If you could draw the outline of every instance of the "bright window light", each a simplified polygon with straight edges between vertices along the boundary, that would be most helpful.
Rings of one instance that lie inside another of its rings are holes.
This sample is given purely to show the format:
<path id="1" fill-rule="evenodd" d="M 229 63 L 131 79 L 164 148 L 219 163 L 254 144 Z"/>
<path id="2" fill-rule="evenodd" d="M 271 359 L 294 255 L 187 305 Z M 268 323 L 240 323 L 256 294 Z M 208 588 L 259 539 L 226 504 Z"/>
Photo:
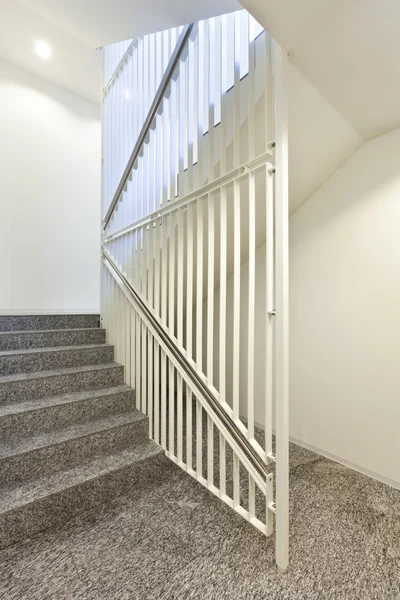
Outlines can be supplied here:
<path id="1" fill-rule="evenodd" d="M 43 40 L 37 40 L 35 44 L 35 50 L 36 52 L 40 57 L 46 59 L 51 57 L 52 51 L 51 47 Z"/>

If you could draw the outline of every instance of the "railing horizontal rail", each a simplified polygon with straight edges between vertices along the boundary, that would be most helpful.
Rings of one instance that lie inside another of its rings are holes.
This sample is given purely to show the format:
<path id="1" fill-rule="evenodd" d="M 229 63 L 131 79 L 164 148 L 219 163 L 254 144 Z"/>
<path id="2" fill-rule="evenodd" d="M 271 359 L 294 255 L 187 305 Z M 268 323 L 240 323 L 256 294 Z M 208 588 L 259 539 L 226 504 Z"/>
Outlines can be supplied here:
<path id="1" fill-rule="evenodd" d="M 189 24 L 183 28 L 173 53 L 171 57 L 148 114 L 140 132 L 130 157 L 114 195 L 103 221 L 103 229 L 106 229 L 136 161 L 148 135 L 151 125 L 159 109 L 172 77 L 191 34 L 194 24 Z"/>
<path id="2" fill-rule="evenodd" d="M 274 156 L 270 153 L 266 152 L 255 159 L 240 167 L 233 170 L 188 194 L 162 207 L 155 213 L 153 213 L 124 227 L 108 236 L 102 239 L 104 244 L 130 232 L 141 228 L 151 223 L 156 219 L 161 217 L 187 204 L 211 193 L 219 188 L 226 186 L 233 182 L 237 179 L 246 177 L 251 172 L 256 171 L 267 163 L 274 167 Z"/>
<path id="3" fill-rule="evenodd" d="M 191 385 L 206 404 L 208 409 L 218 421 L 220 425 L 228 432 L 233 443 L 238 449 L 243 462 L 249 466 L 260 489 L 265 489 L 266 481 L 269 474 L 266 465 L 237 426 L 226 413 L 192 365 L 178 348 L 148 307 L 126 278 L 107 252 L 103 250 L 104 259 L 110 270 L 122 281 L 124 289 L 141 313 L 146 321 L 150 324 L 159 344 L 163 344 L 169 354 L 180 367 L 190 381 Z"/>

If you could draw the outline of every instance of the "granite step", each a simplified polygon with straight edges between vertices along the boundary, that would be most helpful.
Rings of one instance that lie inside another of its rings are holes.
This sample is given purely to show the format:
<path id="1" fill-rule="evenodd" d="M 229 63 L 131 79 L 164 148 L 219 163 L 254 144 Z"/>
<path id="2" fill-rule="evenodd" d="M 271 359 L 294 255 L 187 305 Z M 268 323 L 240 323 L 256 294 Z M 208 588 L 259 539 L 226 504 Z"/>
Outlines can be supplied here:
<path id="1" fill-rule="evenodd" d="M 40 330 L 47 330 L 51 329 L 94 328 L 99 327 L 99 314 L 65 314 L 63 315 L 0 315 L 0 331 L 5 332 L 42 329 Z"/>
<path id="2" fill-rule="evenodd" d="M 120 385 L 124 383 L 124 371 L 123 366 L 116 363 L 107 363 L 109 364 L 92 365 L 54 370 L 42 371 L 25 374 L 17 374 L 0 377 L 0 405 L 34 400 L 35 399 L 79 391 L 84 391 L 109 387 Z"/>
<path id="3" fill-rule="evenodd" d="M 50 369 L 59 369 L 84 366 L 89 365 L 109 363 L 113 362 L 114 356 L 114 350 L 113 346 L 105 344 L 99 344 L 97 345 L 90 345 L 63 347 L 45 348 L 0 352 L 0 375 L 9 375 L 42 371 L 47 371 Z"/>
<path id="4" fill-rule="evenodd" d="M 22 486 L 14 486 L 0 489 L 0 548 L 8 546 L 28 536 L 32 536 L 51 527 L 62 524 L 80 513 L 111 501 L 116 496 L 123 495 L 141 485 L 160 480 L 171 473 L 176 467 L 164 454 L 161 448 L 151 441 L 144 444 L 114 452 L 106 457 L 96 458 L 74 468 L 66 469 L 45 477 L 40 477 Z"/>
<path id="5" fill-rule="evenodd" d="M 60 329 L 16 331 L 9 332 L 0 331 L 0 351 L 6 351 L 35 348 L 44 348 L 81 345 L 98 344 L 103 344 L 106 340 L 106 334 L 105 329 L 95 328 L 88 328 L 84 329 Z"/>
<path id="6" fill-rule="evenodd" d="M 6 486 L 20 484 L 39 477 L 75 467 L 93 458 L 105 455 L 128 447 L 135 443 L 142 443 L 148 440 L 148 418 L 142 413 L 135 409 L 130 412 L 80 424 L 18 440 L 9 440 L 0 444 L 0 486 Z"/>
<path id="7" fill-rule="evenodd" d="M 135 407 L 135 391 L 126 384 L 114 387 L 77 392 L 6 405 L 0 405 L 0 440 L 9 440 L 62 428 L 78 423 L 106 417 L 115 414 L 121 414 L 130 410 Z"/>

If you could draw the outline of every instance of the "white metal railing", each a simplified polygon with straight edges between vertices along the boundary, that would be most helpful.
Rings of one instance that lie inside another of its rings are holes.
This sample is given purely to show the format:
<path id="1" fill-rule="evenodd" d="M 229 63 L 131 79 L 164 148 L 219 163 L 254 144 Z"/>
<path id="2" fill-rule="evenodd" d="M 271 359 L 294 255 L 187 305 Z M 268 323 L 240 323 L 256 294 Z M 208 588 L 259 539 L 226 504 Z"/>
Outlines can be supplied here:
<path id="1" fill-rule="evenodd" d="M 272 517 L 276 510 L 276 546 L 278 566 L 284 571 L 288 562 L 288 491 L 287 286 L 287 143 L 285 57 L 282 51 L 245 11 L 193 24 L 174 63 L 174 48 L 170 45 L 167 55 L 171 70 L 169 82 L 162 90 L 162 100 L 147 122 L 142 140 L 135 150 L 134 135 L 126 141 L 120 120 L 129 123 L 126 106 L 115 100 L 113 89 L 129 67 L 124 58 L 119 64 L 119 76 L 111 79 L 104 101 L 105 130 L 103 157 L 105 229 L 102 243 L 105 252 L 102 303 L 102 315 L 109 341 L 115 345 L 117 360 L 125 365 L 126 381 L 136 389 L 137 407 L 150 416 L 150 436 L 166 450 L 168 456 L 266 534 L 272 533 Z M 111 154 L 122 144 L 126 154 L 120 154 L 121 170 L 127 173 L 120 183 L 109 163 Z M 261 304 L 267 323 L 261 339 L 255 315 Z M 139 134 L 147 115 L 142 111 L 135 131 Z M 148 97 L 148 107 L 158 94 L 154 84 Z M 174 351 L 163 346 L 164 334 L 173 342 Z M 255 470 L 257 460 L 265 467 L 265 477 Z M 259 436 L 260 413 L 263 419 L 264 439 Z M 273 471 L 276 475 L 276 503 L 273 497 Z M 210 399 L 218 404 L 219 416 L 209 403 Z M 235 434 L 243 441 L 245 449 L 235 443 Z M 273 427 L 276 431 L 276 455 L 273 448 Z M 261 375 L 264 379 L 262 395 L 258 387 Z M 150 40 L 136 44 L 151 48 Z M 143 106 L 140 83 L 138 103 Z M 176 362 L 175 351 L 184 362 Z M 123 161 L 132 158 L 128 168 Z"/>

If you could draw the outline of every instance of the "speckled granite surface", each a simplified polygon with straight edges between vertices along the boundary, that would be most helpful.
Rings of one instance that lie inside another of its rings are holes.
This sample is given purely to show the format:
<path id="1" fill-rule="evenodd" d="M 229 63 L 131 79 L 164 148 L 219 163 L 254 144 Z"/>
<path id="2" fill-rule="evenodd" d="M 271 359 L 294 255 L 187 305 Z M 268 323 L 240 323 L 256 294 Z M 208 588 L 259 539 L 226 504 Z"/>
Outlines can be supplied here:
<path id="1" fill-rule="evenodd" d="M 84 315 L 72 314 L 68 315 L 0 315 L 0 331 L 17 331 L 41 329 L 50 329 L 95 328 L 99 326 L 99 315 L 95 314 L 88 314 Z"/>
<path id="2" fill-rule="evenodd" d="M 138 411 L 133 410 L 122 415 L 114 415 L 103 419 L 71 426 L 67 428 L 15 441 L 7 441 L 0 444 L 0 486 L 8 486 L 17 484 L 75 466 L 92 458 L 105 455 L 114 451 L 131 446 L 136 443 L 143 443 L 148 440 L 148 422 L 144 415 Z"/>
<path id="3" fill-rule="evenodd" d="M 115 387 L 77 392 L 6 405 L 0 405 L 0 440 L 16 439 L 37 433 L 60 429 L 67 426 L 106 417 L 118 413 L 123 413 L 135 407 L 135 393 L 133 389 L 126 385 L 115 386 Z"/>
<path id="4" fill-rule="evenodd" d="M 28 400 L 65 393 L 119 385 L 123 384 L 123 367 L 115 363 L 103 364 L 69 368 L 6 376 L 0 376 L 0 404 L 10 403 Z"/>
<path id="5" fill-rule="evenodd" d="M 59 369 L 113 362 L 114 358 L 114 350 L 113 346 L 105 344 L 99 344 L 97 345 L 92 345 L 31 349 L 6 351 L 0 352 L 0 376 L 41 371 L 46 371 L 50 369 Z"/>
<path id="6" fill-rule="evenodd" d="M 44 330 L 28 331 L 0 332 L 0 351 L 34 348 L 43 348 L 91 344 L 98 344 L 105 343 L 105 329 L 93 328 L 92 329 Z"/>
<path id="7" fill-rule="evenodd" d="M 149 424 L 147 417 L 135 409 L 135 392 L 124 383 L 124 368 L 114 362 L 114 347 L 105 343 L 105 331 L 98 328 L 98 315 L 0 316 L 0 549 L 69 519 L 82 511 L 88 510 L 130 490 L 142 481 L 162 480 L 162 475 L 172 464 L 148 438 Z M 32 598 L 44 596 L 33 593 Z M 5 597 L 0 588 L 0 598 Z"/>
<path id="8" fill-rule="evenodd" d="M 311 453 L 296 462 L 297 447 L 292 446 L 291 491 L 291 564 L 286 574 L 280 574 L 274 566 L 274 538 L 267 539 L 175 466 L 173 476 L 155 484 L 135 489 L 101 509 L 95 508 L 50 531 L 0 552 L 0 597 L 12 600 L 50 599 L 57 600 L 303 600 L 398 600 L 400 596 L 400 493 L 353 471 Z"/>
<path id="9" fill-rule="evenodd" d="M 173 465 L 155 444 L 147 442 L 91 461 L 70 469 L 27 483 L 20 487 L 7 490 L 0 495 L 0 547 L 5 547 L 28 537 L 67 521 L 77 515 L 94 508 L 99 511 L 100 507 L 133 490 L 139 486 L 156 480 L 161 482 Z"/>

